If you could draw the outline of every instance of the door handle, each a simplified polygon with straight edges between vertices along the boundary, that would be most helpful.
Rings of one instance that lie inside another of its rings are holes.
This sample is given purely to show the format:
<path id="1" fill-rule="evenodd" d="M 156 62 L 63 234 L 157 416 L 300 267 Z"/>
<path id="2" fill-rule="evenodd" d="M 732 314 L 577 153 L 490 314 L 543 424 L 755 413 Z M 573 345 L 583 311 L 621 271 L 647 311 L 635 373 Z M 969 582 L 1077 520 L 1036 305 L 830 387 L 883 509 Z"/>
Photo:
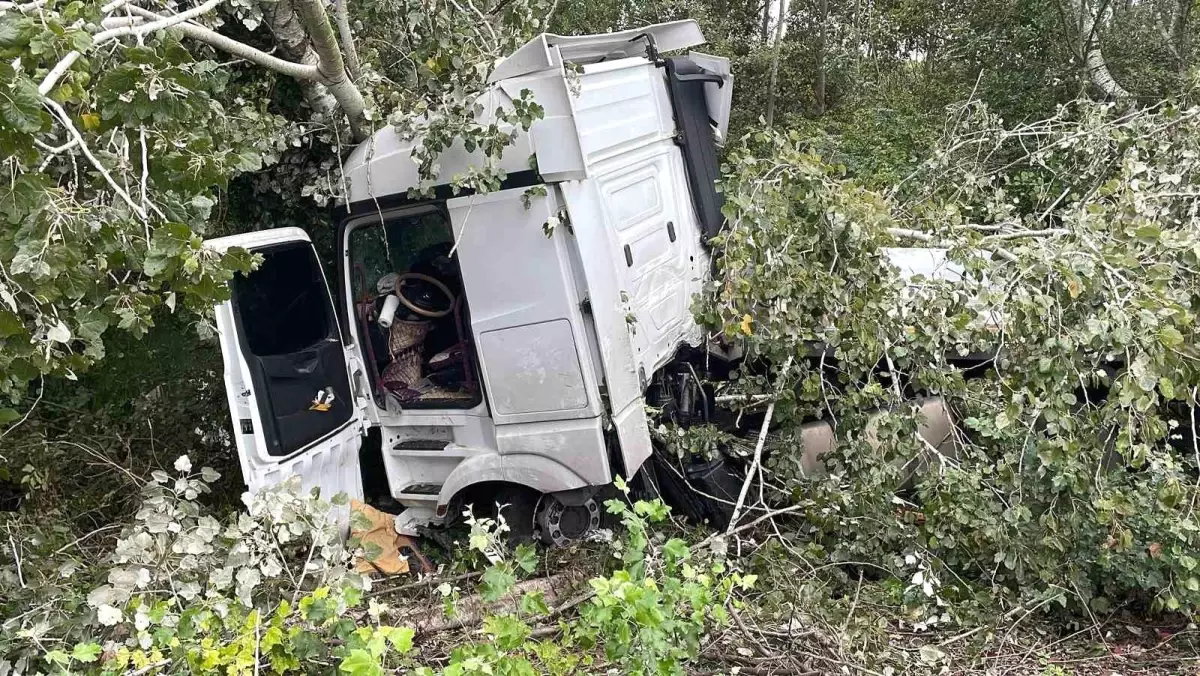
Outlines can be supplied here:
<path id="1" fill-rule="evenodd" d="M 631 248 L 627 243 L 624 247 L 624 254 L 626 262 L 628 267 L 632 267 L 633 263 L 633 257 L 632 253 Z"/>
<path id="2" fill-rule="evenodd" d="M 676 234 L 674 226 L 673 221 L 668 221 L 666 226 L 670 242 L 674 243 L 676 240 Z"/>

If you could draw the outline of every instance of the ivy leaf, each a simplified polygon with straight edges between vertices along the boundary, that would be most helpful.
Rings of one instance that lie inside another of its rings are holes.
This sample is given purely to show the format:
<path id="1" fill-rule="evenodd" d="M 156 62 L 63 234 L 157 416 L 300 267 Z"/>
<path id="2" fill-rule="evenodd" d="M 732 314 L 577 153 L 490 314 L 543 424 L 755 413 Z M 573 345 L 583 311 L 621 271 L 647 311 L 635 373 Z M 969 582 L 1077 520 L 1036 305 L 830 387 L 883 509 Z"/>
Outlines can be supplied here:
<path id="1" fill-rule="evenodd" d="M 689 554 L 689 550 L 685 541 L 678 538 L 671 538 L 663 545 L 663 553 L 670 560 L 679 561 L 687 558 Z"/>
<path id="2" fill-rule="evenodd" d="M 403 655 L 412 651 L 415 633 L 414 629 L 407 627 L 394 627 L 388 634 L 387 638 L 397 652 Z"/>
<path id="3" fill-rule="evenodd" d="M 545 600 L 544 594 L 539 591 L 525 593 L 521 598 L 520 607 L 522 615 L 544 615 L 549 613 L 549 608 Z"/>
<path id="4" fill-rule="evenodd" d="M 485 619 L 484 632 L 493 637 L 497 646 L 502 650 L 511 650 L 520 646 L 530 634 L 530 627 L 514 616 L 510 615 L 492 616 Z"/>

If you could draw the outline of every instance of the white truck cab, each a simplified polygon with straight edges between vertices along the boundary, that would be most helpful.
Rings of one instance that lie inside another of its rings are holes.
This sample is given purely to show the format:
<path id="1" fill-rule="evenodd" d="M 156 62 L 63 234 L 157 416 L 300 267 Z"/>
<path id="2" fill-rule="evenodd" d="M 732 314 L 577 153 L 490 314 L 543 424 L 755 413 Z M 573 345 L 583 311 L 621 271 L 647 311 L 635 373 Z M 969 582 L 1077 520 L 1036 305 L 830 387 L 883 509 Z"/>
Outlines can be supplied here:
<path id="1" fill-rule="evenodd" d="M 632 477 L 652 453 L 643 397 L 652 377 L 684 346 L 703 342 L 689 305 L 710 270 L 705 241 L 722 225 L 714 139 L 726 134 L 732 86 L 727 60 L 700 54 L 660 57 L 704 43 L 695 21 L 679 21 L 620 33 L 570 37 L 541 34 L 495 67 L 482 109 L 492 111 L 529 90 L 545 115 L 508 148 L 500 162 L 508 177 L 498 192 L 453 195 L 452 178 L 481 165 L 482 157 L 455 145 L 438 158 L 432 198 L 410 198 L 410 189 L 421 186 L 410 143 L 386 127 L 356 149 L 343 165 L 348 196 L 337 217 L 336 278 L 328 279 L 305 232 L 291 227 L 209 240 L 214 248 L 241 247 L 263 255 L 261 268 L 232 282 L 232 299 L 216 308 L 228 395 L 244 479 L 252 491 L 298 473 L 306 484 L 363 499 L 365 482 L 382 468 L 390 498 L 403 507 L 396 529 L 411 536 L 421 526 L 445 522 L 470 495 L 489 503 L 495 493 L 517 487 L 536 497 L 543 535 L 557 542 L 579 537 L 599 518 L 592 495 L 619 475 Z M 362 464 L 365 438 L 373 439 L 383 463 Z"/>

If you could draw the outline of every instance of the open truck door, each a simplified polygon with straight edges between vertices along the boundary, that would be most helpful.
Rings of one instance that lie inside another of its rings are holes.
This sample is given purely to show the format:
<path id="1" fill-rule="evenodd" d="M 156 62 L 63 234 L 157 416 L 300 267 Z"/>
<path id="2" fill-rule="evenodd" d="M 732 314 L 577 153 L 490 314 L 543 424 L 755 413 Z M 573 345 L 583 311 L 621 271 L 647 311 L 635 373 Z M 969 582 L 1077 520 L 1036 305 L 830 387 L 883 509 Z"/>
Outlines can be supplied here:
<path id="1" fill-rule="evenodd" d="M 330 291 L 315 249 L 305 231 L 297 228 L 282 228 L 209 240 L 205 246 L 219 250 L 240 247 L 264 257 L 259 269 L 231 281 L 231 299 L 214 307 L 224 366 L 224 377 L 244 482 L 254 492 L 298 474 L 306 488 L 317 487 L 325 500 L 341 492 L 362 501 L 363 494 L 359 457 L 363 428 L 349 380 L 347 356 Z"/>

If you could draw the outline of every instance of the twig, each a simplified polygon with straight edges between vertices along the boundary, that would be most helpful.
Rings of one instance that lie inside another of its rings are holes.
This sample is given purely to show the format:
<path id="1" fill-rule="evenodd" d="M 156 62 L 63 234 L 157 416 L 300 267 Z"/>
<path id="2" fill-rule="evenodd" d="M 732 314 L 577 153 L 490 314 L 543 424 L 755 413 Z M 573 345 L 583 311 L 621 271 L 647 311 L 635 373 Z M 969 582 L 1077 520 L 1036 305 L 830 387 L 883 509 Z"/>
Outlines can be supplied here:
<path id="1" fill-rule="evenodd" d="M 696 545 L 695 548 L 709 547 L 717 541 L 722 540 L 731 535 L 734 535 L 749 530 L 766 521 L 775 517 L 804 509 L 807 505 L 799 504 L 794 504 L 787 507 L 771 511 L 748 523 L 723 533 L 716 533 L 710 536 Z"/>
<path id="2" fill-rule="evenodd" d="M 207 0 L 209 1 L 195 7 L 141 26 L 124 26 L 102 31 L 94 35 L 91 47 L 93 48 L 123 36 L 142 36 L 154 31 L 170 27 L 187 21 L 215 9 L 224 0 Z M 46 97 L 65 73 L 83 54 L 77 50 L 72 50 L 52 68 L 39 86 L 38 91 L 41 96 Z"/>
<path id="3" fill-rule="evenodd" d="M 43 397 L 44 391 L 44 375 L 39 376 L 39 391 L 37 396 L 33 403 L 25 413 L 20 420 L 6 427 L 0 435 L 0 441 L 18 427 L 26 422 Z"/>
<path id="4" fill-rule="evenodd" d="M 761 656 L 768 657 L 773 655 L 762 643 L 757 637 L 752 634 L 745 624 L 736 610 L 730 609 L 730 615 L 739 629 L 753 644 L 756 651 Z"/>
<path id="5" fill-rule="evenodd" d="M 102 176 L 112 189 L 118 194 L 131 210 L 143 220 L 147 220 L 147 214 L 117 182 L 99 160 L 94 156 L 68 114 L 62 106 L 49 97 L 43 97 L 42 103 L 52 111 L 79 145 L 81 151 L 91 164 Z"/>
<path id="6" fill-rule="evenodd" d="M 772 401 L 768 406 L 758 437 L 751 465 L 748 469 L 733 510 L 731 518 L 724 535 L 729 536 L 735 528 L 742 511 L 744 503 L 755 473 L 760 471 L 762 453 L 770 423 L 772 419 L 776 402 Z M 778 397 L 785 381 L 786 374 L 790 370 L 793 358 L 789 357 L 779 375 L 775 396 Z"/>
<path id="7" fill-rule="evenodd" d="M 884 676 L 883 674 L 859 665 L 839 659 L 806 651 L 801 650 L 800 653 L 806 656 L 842 666 L 848 668 L 853 669 L 872 676 Z"/>
<path id="8" fill-rule="evenodd" d="M 111 524 L 99 527 L 67 544 L 57 550 L 52 555 L 56 556 L 87 539 L 101 532 L 114 529 L 121 528 L 123 524 Z"/>
<path id="9" fill-rule="evenodd" d="M 430 586 L 434 584 L 451 583 L 479 577 L 481 572 L 470 572 L 463 574 L 455 575 L 450 577 L 442 578 L 430 575 L 420 580 L 395 587 L 372 590 L 364 595 L 365 598 L 377 597 L 381 595 Z"/>
<path id="10" fill-rule="evenodd" d="M 21 588 L 26 588 L 26 584 L 23 575 L 21 558 L 18 549 L 17 545 L 10 531 L 8 537 L 13 554 L 17 575 Z"/>
<path id="11" fill-rule="evenodd" d="M 153 663 L 136 670 L 131 670 L 126 673 L 126 676 L 139 676 L 168 665 L 173 661 L 169 658 L 163 660 Z"/>

